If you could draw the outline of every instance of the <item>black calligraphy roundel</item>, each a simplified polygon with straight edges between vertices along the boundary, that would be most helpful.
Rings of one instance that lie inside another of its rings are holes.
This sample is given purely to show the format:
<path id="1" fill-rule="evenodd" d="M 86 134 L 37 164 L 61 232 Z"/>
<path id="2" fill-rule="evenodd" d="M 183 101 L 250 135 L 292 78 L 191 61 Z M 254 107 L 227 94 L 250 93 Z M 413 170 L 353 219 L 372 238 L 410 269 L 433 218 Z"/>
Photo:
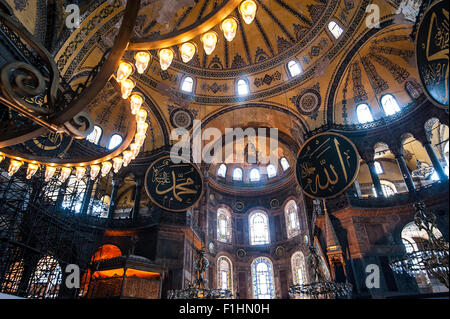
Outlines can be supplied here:
<path id="1" fill-rule="evenodd" d="M 448 1 L 438 1 L 429 7 L 423 16 L 417 31 L 416 42 L 416 53 L 417 65 L 419 76 L 426 93 L 437 106 L 449 108 L 449 43 L 448 39 L 449 29 L 449 6 Z"/>
<path id="2" fill-rule="evenodd" d="M 318 134 L 307 140 L 300 150 L 297 158 L 296 171 L 297 179 L 305 194 L 316 199 L 327 199 L 335 197 L 339 195 L 352 185 L 359 171 L 360 159 L 358 151 L 352 142 L 346 137 L 336 133 L 330 132 Z"/>
<path id="3" fill-rule="evenodd" d="M 153 162 L 147 171 L 145 179 L 145 187 L 148 195 L 152 201 L 154 203 L 163 209 L 173 212 L 183 212 L 195 205 L 202 196 L 203 188 L 203 181 L 202 174 L 195 165 L 189 162 L 185 162 L 181 157 L 173 156 L 164 156 Z"/>

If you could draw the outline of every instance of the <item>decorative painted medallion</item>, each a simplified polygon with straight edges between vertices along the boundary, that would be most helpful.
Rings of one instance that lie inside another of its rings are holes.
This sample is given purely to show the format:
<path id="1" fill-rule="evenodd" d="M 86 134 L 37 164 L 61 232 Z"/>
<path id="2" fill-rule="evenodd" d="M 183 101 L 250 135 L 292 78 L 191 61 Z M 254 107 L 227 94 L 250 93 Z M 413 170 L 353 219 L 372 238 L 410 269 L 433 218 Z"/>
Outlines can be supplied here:
<path id="1" fill-rule="evenodd" d="M 319 91 L 315 88 L 319 85 L 316 85 L 313 87 L 305 90 L 300 93 L 295 99 L 294 103 L 299 113 L 308 116 L 312 115 L 316 113 L 320 107 L 321 103 L 321 97 Z"/>
<path id="2" fill-rule="evenodd" d="M 194 117 L 190 111 L 183 109 L 179 108 L 173 110 L 170 115 L 170 121 L 172 125 L 176 128 L 183 128 L 188 130 L 192 128 Z"/>
<path id="3" fill-rule="evenodd" d="M 359 171 L 360 159 L 357 149 L 349 139 L 339 134 L 331 132 L 327 132 L 318 134 L 307 140 L 300 150 L 297 158 L 296 171 L 297 179 L 304 192 L 310 197 L 318 199 L 327 199 L 335 197 L 339 195 L 352 185 Z"/>
<path id="4" fill-rule="evenodd" d="M 424 15 L 417 31 L 416 44 L 416 57 L 419 76 L 426 93 L 437 106 L 449 108 L 449 13 L 449 5 L 447 1 L 438 1 L 428 8 Z"/>
<path id="5" fill-rule="evenodd" d="M 185 162 L 181 157 L 173 156 L 164 156 L 153 162 L 147 171 L 145 179 L 145 186 L 147 193 L 152 201 L 154 203 L 163 209 L 173 212 L 183 212 L 195 205 L 201 198 L 203 191 L 203 181 L 202 174 L 195 165 L 189 162 Z M 179 162 L 179 163 L 172 162 L 172 159 Z"/>

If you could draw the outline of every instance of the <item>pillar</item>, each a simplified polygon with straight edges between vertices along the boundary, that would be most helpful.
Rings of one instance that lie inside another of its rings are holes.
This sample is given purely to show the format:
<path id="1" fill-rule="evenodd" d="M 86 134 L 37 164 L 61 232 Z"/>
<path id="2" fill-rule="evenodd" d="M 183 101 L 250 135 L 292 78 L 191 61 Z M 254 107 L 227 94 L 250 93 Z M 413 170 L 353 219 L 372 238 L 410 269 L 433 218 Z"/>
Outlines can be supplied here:
<path id="1" fill-rule="evenodd" d="M 83 199 L 82 203 L 81 212 L 80 210 L 81 215 L 86 215 L 89 207 L 90 201 L 92 194 L 93 187 L 94 185 L 94 181 L 90 179 L 89 178 L 87 185 L 85 193 Z"/>
<path id="2" fill-rule="evenodd" d="M 423 143 L 427 153 L 438 176 L 441 181 L 448 181 L 448 177 L 445 173 L 439 160 L 429 140 L 428 140 L 424 143 Z"/>
<path id="3" fill-rule="evenodd" d="M 415 190 L 415 186 L 405 161 L 402 153 L 398 151 L 395 155 L 397 162 L 402 174 L 405 183 L 409 192 L 414 192 Z"/>
<path id="4" fill-rule="evenodd" d="M 135 192 L 134 201 L 134 205 L 132 213 L 132 216 L 129 217 L 133 219 L 134 220 L 136 220 L 138 217 L 139 212 L 140 208 L 141 195 L 142 191 L 143 183 L 143 178 L 141 177 L 137 177 L 136 180 Z"/>
<path id="5" fill-rule="evenodd" d="M 373 159 L 367 161 L 367 163 L 372 180 L 375 190 L 377 197 L 382 197 L 384 196 L 383 193 L 380 180 L 378 175 L 376 171 L 375 164 L 373 163 L 375 163 Z"/>
<path id="6" fill-rule="evenodd" d="M 117 196 L 118 191 L 121 185 L 121 181 L 118 180 L 113 178 L 112 183 L 112 188 L 110 204 L 108 211 L 108 218 L 111 219 L 113 218 L 113 214 L 115 209 Z"/>

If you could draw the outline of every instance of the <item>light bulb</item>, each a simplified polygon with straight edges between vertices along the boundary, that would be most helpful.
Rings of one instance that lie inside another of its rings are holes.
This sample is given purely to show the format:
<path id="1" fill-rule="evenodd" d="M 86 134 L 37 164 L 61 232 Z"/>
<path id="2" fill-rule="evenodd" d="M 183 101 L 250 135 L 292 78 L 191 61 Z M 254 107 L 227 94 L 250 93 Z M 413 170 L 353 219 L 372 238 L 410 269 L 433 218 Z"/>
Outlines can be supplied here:
<path id="1" fill-rule="evenodd" d="M 126 167 L 128 166 L 132 159 L 133 155 L 133 153 L 131 151 L 127 150 L 122 153 L 123 159 L 123 166 Z"/>
<path id="2" fill-rule="evenodd" d="M 2 154 L 0 154 L 0 164 L 5 158 L 6 157 Z"/>
<path id="3" fill-rule="evenodd" d="M 121 168 L 122 168 L 123 162 L 123 158 L 119 156 L 120 157 L 117 157 L 113 158 L 113 169 L 114 173 L 118 173 Z"/>
<path id="4" fill-rule="evenodd" d="M 139 122 L 137 125 L 137 130 L 136 130 L 138 134 L 145 135 L 147 131 L 149 125 L 147 124 L 149 123 L 143 122 Z"/>
<path id="5" fill-rule="evenodd" d="M 95 180 L 97 177 L 99 173 L 101 168 L 100 165 L 94 164 L 90 166 L 90 176 L 91 180 Z"/>
<path id="6" fill-rule="evenodd" d="M 33 164 L 34 163 L 29 163 L 27 169 L 27 173 L 26 177 L 27 179 L 31 179 L 34 174 L 36 173 L 39 168 L 39 165 Z"/>
<path id="7" fill-rule="evenodd" d="M 24 163 L 22 161 L 12 160 L 11 159 L 10 164 L 8 170 L 8 174 L 10 177 L 13 176 Z"/>
<path id="8" fill-rule="evenodd" d="M 102 163 L 101 174 L 102 177 L 104 177 L 109 174 L 110 171 L 112 167 L 112 163 L 108 161 L 106 161 Z"/>
<path id="9" fill-rule="evenodd" d="M 75 175 L 76 179 L 78 182 L 81 181 L 81 180 L 84 176 L 86 172 L 86 168 L 84 167 L 76 167 Z"/>
<path id="10" fill-rule="evenodd" d="M 195 44 L 191 42 L 185 42 L 187 43 L 183 43 L 180 48 L 180 54 L 183 62 L 186 63 L 190 61 L 194 56 L 197 50 L 197 48 Z"/>
<path id="11" fill-rule="evenodd" d="M 246 24 L 250 24 L 254 19 L 256 15 L 257 6 L 255 2 L 252 0 L 246 0 L 241 3 L 239 7 L 239 11 L 241 14 L 243 19 Z"/>
<path id="12" fill-rule="evenodd" d="M 141 108 L 138 112 L 136 116 L 136 120 L 138 124 L 141 123 L 145 122 L 148 114 L 146 110 L 143 108 Z"/>
<path id="13" fill-rule="evenodd" d="M 121 89 L 122 97 L 123 99 L 127 99 L 130 95 L 135 86 L 135 82 L 130 79 L 126 79 L 122 81 L 121 82 Z"/>
<path id="14" fill-rule="evenodd" d="M 44 173 L 45 181 L 45 182 L 49 182 L 50 180 L 54 175 L 56 171 L 56 167 L 52 166 L 46 166 L 45 175 Z"/>
<path id="15" fill-rule="evenodd" d="M 160 61 L 160 65 L 162 70 L 167 70 L 170 66 L 172 62 L 174 57 L 174 53 L 172 49 L 166 49 L 168 48 L 164 49 L 161 49 L 158 53 Z"/>
<path id="16" fill-rule="evenodd" d="M 136 135 L 135 133 L 135 138 L 134 142 L 141 146 L 142 146 L 145 140 L 146 136 L 145 134 L 141 134 L 137 133 Z"/>
<path id="17" fill-rule="evenodd" d="M 209 55 L 213 52 L 215 48 L 217 43 L 218 37 L 217 33 L 213 31 L 209 31 L 201 36 L 201 41 L 203 44 L 204 49 L 206 54 Z"/>
<path id="18" fill-rule="evenodd" d="M 130 147 L 130 151 L 132 152 L 132 159 L 134 160 L 137 156 L 139 153 L 141 147 L 142 146 L 136 143 L 131 143 L 129 147 Z"/>
<path id="19" fill-rule="evenodd" d="M 230 42 L 231 41 L 235 38 L 237 30 L 238 24 L 235 18 L 233 17 L 231 17 L 224 20 L 221 25 L 221 30 L 223 31 L 225 39 Z"/>
<path id="20" fill-rule="evenodd" d="M 134 68 L 133 64 L 127 61 L 123 60 L 121 61 L 120 61 L 117 73 L 116 79 L 119 83 L 128 78 L 134 72 Z"/>
<path id="21" fill-rule="evenodd" d="M 136 115 L 137 111 L 138 112 L 142 105 L 144 101 L 144 96 L 143 98 L 142 94 L 134 92 L 130 97 L 130 103 L 131 111 L 132 115 Z"/>
<path id="22" fill-rule="evenodd" d="M 60 172 L 59 179 L 62 183 L 64 183 L 70 175 L 72 171 L 73 170 L 69 167 L 62 167 Z"/>
<path id="23" fill-rule="evenodd" d="M 151 59 L 151 56 L 149 52 L 145 51 L 140 51 L 136 53 L 135 58 L 135 62 L 136 68 L 139 74 L 143 74 L 147 68 Z"/>

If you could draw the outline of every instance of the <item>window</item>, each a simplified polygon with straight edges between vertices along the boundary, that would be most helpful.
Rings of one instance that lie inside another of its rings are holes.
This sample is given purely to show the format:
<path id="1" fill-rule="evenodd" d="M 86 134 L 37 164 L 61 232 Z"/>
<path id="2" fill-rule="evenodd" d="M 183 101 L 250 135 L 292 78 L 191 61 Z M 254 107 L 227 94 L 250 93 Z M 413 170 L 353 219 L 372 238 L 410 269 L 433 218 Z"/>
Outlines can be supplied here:
<path id="1" fill-rule="evenodd" d="M 383 194 L 384 197 L 388 197 L 396 194 L 397 192 L 395 185 L 392 182 L 384 180 L 381 180 L 380 183 L 381 183 L 381 187 Z M 373 190 L 372 188 L 375 197 L 377 197 L 377 195 L 374 187 Z"/>
<path id="2" fill-rule="evenodd" d="M 358 122 L 362 124 L 363 123 L 371 122 L 373 121 L 373 117 L 369 107 L 367 104 L 359 104 L 357 107 L 357 114 Z"/>
<path id="3" fill-rule="evenodd" d="M 57 260 L 50 256 L 47 256 L 40 259 L 37 264 L 35 269 L 30 279 L 29 288 L 30 286 L 28 297 L 33 298 L 55 298 L 58 296 L 61 282 L 62 278 L 62 273 L 61 268 Z"/>
<path id="4" fill-rule="evenodd" d="M 305 284 L 307 283 L 306 274 L 305 263 L 305 259 L 303 253 L 299 251 L 297 251 L 292 255 L 291 260 L 291 265 L 293 280 L 294 285 L 300 285 Z M 302 295 L 301 294 L 300 299 L 304 299 L 307 297 Z"/>
<path id="5" fill-rule="evenodd" d="M 271 261 L 265 257 L 258 257 L 252 262 L 251 269 L 252 274 L 253 294 L 255 299 L 275 299 L 274 286 L 273 269 Z"/>
<path id="6" fill-rule="evenodd" d="M 385 113 L 388 116 L 392 115 L 400 111 L 400 108 L 396 100 L 393 95 L 389 94 L 385 94 L 381 99 L 382 106 Z"/>
<path id="7" fill-rule="evenodd" d="M 230 291 L 233 292 L 232 277 L 232 264 L 230 260 L 226 257 L 224 256 L 220 256 L 222 257 L 219 257 L 217 262 L 218 276 L 217 285 L 218 285 L 217 289 L 225 289 Z"/>
<path id="8" fill-rule="evenodd" d="M 192 93 L 193 91 L 193 89 L 194 81 L 192 77 L 185 77 L 182 82 L 181 90 L 188 93 Z"/>
<path id="9" fill-rule="evenodd" d="M 267 166 L 267 172 L 268 178 L 271 178 L 276 176 L 277 174 L 277 168 L 273 165 L 271 164 Z"/>
<path id="10" fill-rule="evenodd" d="M 285 217 L 287 228 L 287 232 L 288 238 L 291 238 L 299 234 L 300 230 L 299 220 L 298 215 L 298 210 L 296 202 L 294 200 L 290 200 L 285 206 Z"/>
<path id="11" fill-rule="evenodd" d="M 218 169 L 217 171 L 217 175 L 224 178 L 226 177 L 227 166 L 225 164 L 221 164 Z"/>
<path id="12" fill-rule="evenodd" d="M 374 165 L 376 173 L 377 174 L 379 175 L 384 173 L 382 166 L 380 163 L 381 162 L 376 161 L 375 163 L 374 161 Z"/>
<path id="13" fill-rule="evenodd" d="M 12 294 L 16 294 L 19 287 L 20 282 L 22 278 L 24 269 L 24 264 L 23 260 L 20 260 L 20 261 L 13 263 L 9 268 L 4 277 L 4 280 L 0 288 L 3 293 Z"/>
<path id="14" fill-rule="evenodd" d="M 247 80 L 241 79 L 237 81 L 237 89 L 238 95 L 243 96 L 248 94 L 249 92 L 249 88 Z"/>
<path id="15" fill-rule="evenodd" d="M 122 143 L 123 139 L 121 135 L 117 134 L 113 134 L 111 138 L 110 139 L 108 146 L 108 149 L 111 150 L 116 148 Z"/>
<path id="16" fill-rule="evenodd" d="M 262 211 L 255 211 L 250 214 L 249 218 L 250 236 L 250 245 L 259 245 L 268 244 L 270 241 L 269 237 L 269 233 L 268 216 Z"/>
<path id="17" fill-rule="evenodd" d="M 289 73 L 291 77 L 294 77 L 300 74 L 302 71 L 301 67 L 299 63 L 293 60 L 292 60 L 288 62 L 287 66 Z"/>
<path id="18" fill-rule="evenodd" d="M 289 163 L 285 157 L 284 157 L 280 159 L 280 163 L 283 169 L 283 171 L 285 171 L 290 167 Z"/>
<path id="19" fill-rule="evenodd" d="M 328 27 L 329 30 L 335 38 L 336 39 L 337 39 L 342 35 L 343 31 L 344 31 L 342 27 L 341 27 L 333 20 L 329 22 Z"/>
<path id="20" fill-rule="evenodd" d="M 63 208 L 71 210 L 77 213 L 81 212 L 81 208 L 83 201 L 84 195 L 86 191 L 86 185 L 84 181 L 77 181 L 76 176 L 70 175 L 65 191 L 64 200 L 63 198 L 62 206 Z"/>
<path id="21" fill-rule="evenodd" d="M 259 181 L 260 181 L 260 173 L 259 169 L 255 168 L 254 168 L 250 170 L 250 181 L 254 182 Z"/>
<path id="22" fill-rule="evenodd" d="M 222 242 L 229 243 L 231 242 L 232 231 L 231 219 L 231 215 L 229 211 L 223 208 L 219 208 L 217 212 L 217 240 Z"/>
<path id="23" fill-rule="evenodd" d="M 233 180 L 238 181 L 242 181 L 243 179 L 243 170 L 240 168 L 238 167 L 233 170 Z"/>
<path id="24" fill-rule="evenodd" d="M 99 142 L 102 134 L 102 128 L 96 125 L 95 124 L 94 129 L 85 139 L 92 143 L 98 145 Z"/>

